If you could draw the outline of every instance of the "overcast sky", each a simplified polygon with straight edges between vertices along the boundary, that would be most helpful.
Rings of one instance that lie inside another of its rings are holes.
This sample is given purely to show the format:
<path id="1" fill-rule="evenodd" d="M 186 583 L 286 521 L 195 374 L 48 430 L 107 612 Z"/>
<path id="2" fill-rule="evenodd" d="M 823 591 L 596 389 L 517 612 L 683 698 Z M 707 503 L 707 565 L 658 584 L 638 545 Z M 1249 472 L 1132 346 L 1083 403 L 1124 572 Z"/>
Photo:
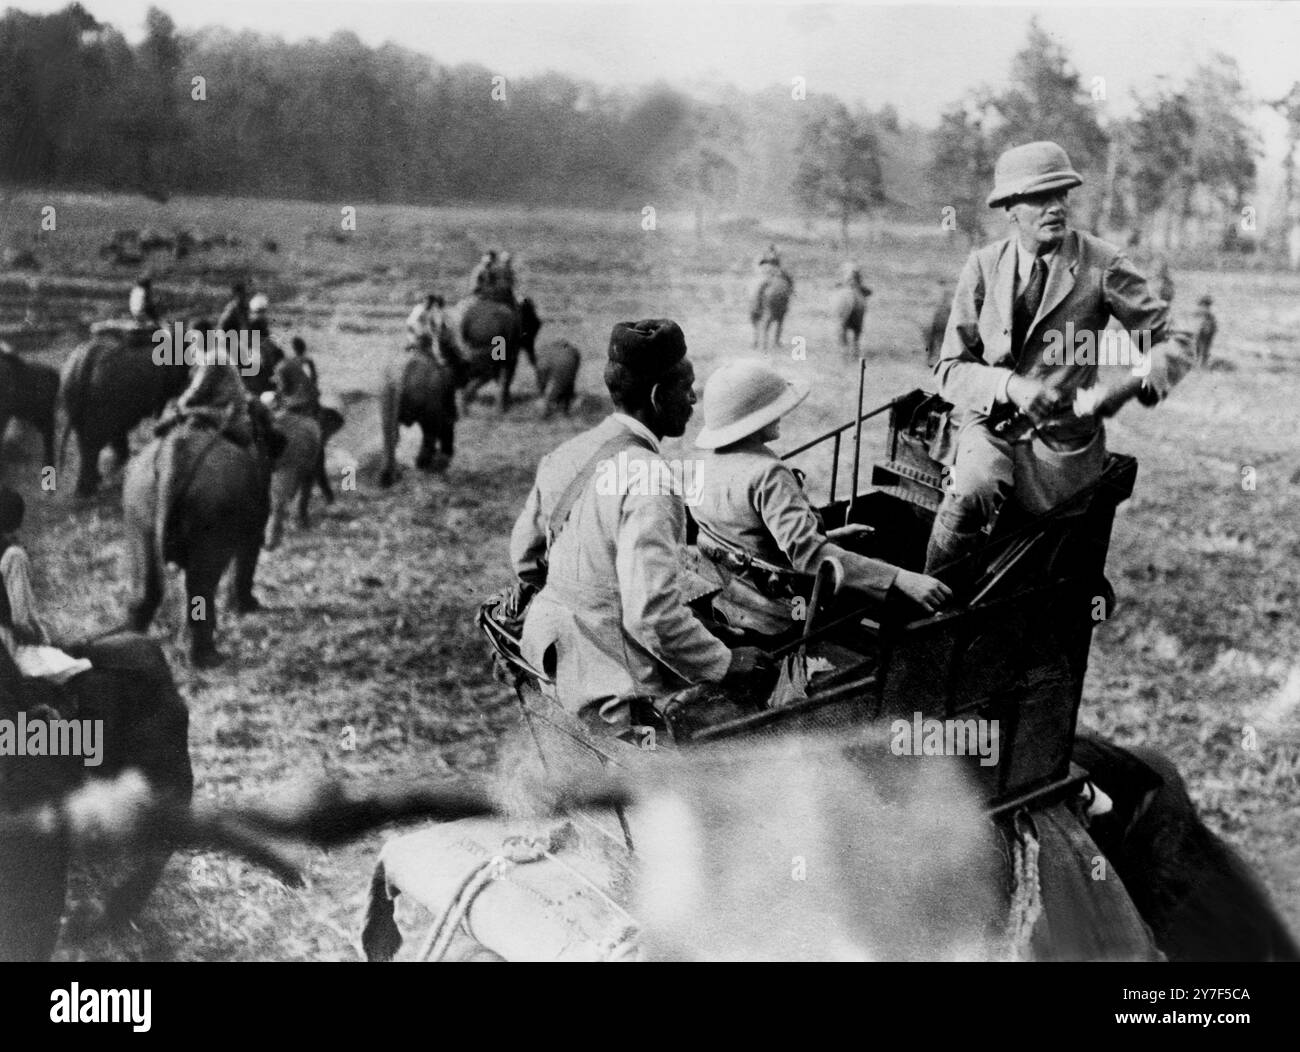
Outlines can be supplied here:
<path id="1" fill-rule="evenodd" d="M 1217 49 L 1238 59 L 1250 90 L 1263 98 L 1281 97 L 1300 75 L 1300 5 L 1282 2 L 1063 6 L 896 4 L 762 4 L 696 0 L 686 3 L 455 3 L 432 0 L 329 2 L 310 0 L 157 0 L 184 31 L 215 23 L 295 39 L 323 37 L 346 27 L 370 44 L 394 41 L 448 64 L 475 62 L 507 76 L 553 70 L 605 84 L 639 84 L 662 78 L 688 88 L 721 80 L 750 90 L 804 76 L 810 93 L 822 89 L 875 107 L 891 101 L 904 117 L 931 125 L 942 106 L 978 84 L 1004 82 L 1012 54 L 1022 44 L 1031 12 L 1067 49 L 1086 82 L 1104 76 L 1110 106 L 1127 113 L 1130 89 L 1149 90 L 1161 73 L 1177 78 Z M 150 0 L 81 0 L 89 11 L 138 40 Z M 18 0 L 24 10 L 57 10 L 67 0 Z"/>

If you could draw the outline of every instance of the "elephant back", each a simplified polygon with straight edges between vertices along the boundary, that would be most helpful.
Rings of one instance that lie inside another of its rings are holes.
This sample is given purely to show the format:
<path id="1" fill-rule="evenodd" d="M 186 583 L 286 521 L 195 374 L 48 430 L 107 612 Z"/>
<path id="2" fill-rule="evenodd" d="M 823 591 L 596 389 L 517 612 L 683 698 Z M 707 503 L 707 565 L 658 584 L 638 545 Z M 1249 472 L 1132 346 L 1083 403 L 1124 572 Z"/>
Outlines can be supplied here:
<path id="1" fill-rule="evenodd" d="M 781 273 L 770 273 L 759 276 L 752 287 L 751 298 L 751 316 L 756 319 L 762 316 L 784 317 L 792 294 L 792 283 Z"/>
<path id="2" fill-rule="evenodd" d="M 469 297 L 457 306 L 460 317 L 459 335 L 463 344 L 471 348 L 490 346 L 495 338 L 503 336 L 506 340 L 508 349 L 516 349 L 520 335 L 520 322 L 517 310 L 505 304 L 477 297 Z"/>
<path id="3" fill-rule="evenodd" d="M 833 299 L 833 312 L 841 324 L 851 323 L 856 324 L 860 322 L 865 310 L 866 298 L 860 290 L 848 287 L 843 287 L 836 290 Z"/>
<path id="4" fill-rule="evenodd" d="M 149 332 L 142 330 L 107 330 L 95 334 L 90 340 L 76 348 L 65 362 L 60 375 L 60 396 L 71 421 L 78 423 L 90 414 L 108 410 L 135 420 L 159 412 L 169 399 L 183 392 L 189 381 L 189 370 L 181 358 L 161 364 L 155 362 L 155 345 Z"/>
<path id="5" fill-rule="evenodd" d="M 454 399 L 455 381 L 450 371 L 430 355 L 418 352 L 406 352 L 401 357 L 395 378 L 398 392 L 398 422 L 404 425 L 415 423 L 430 413 L 449 412 L 454 413 Z"/>

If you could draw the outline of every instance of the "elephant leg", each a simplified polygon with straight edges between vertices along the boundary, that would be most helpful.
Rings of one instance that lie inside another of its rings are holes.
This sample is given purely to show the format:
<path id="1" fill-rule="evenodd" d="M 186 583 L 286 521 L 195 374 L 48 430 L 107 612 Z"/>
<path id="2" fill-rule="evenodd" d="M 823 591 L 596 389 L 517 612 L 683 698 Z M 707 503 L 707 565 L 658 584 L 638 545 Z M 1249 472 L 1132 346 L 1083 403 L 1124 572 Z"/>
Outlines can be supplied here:
<path id="1" fill-rule="evenodd" d="M 155 548 L 154 538 L 151 532 L 137 529 L 130 531 L 128 540 L 131 568 L 131 578 L 136 588 L 136 597 L 129 603 L 127 621 L 129 628 L 138 632 L 146 631 L 155 614 L 164 594 L 163 568 Z"/>
<path id="2" fill-rule="evenodd" d="M 287 511 L 287 499 L 278 492 L 274 492 L 272 498 L 271 511 L 267 523 L 264 546 L 269 551 L 275 550 L 279 547 L 283 534 L 284 519 Z"/>
<path id="3" fill-rule="evenodd" d="M 217 615 L 216 592 L 226 559 L 224 553 L 213 552 L 205 544 L 191 551 L 186 572 L 186 583 L 188 602 L 186 614 L 190 639 L 191 664 L 198 668 L 213 667 L 225 659 L 217 650 L 214 641 Z"/>
<path id="4" fill-rule="evenodd" d="M 56 458 L 55 425 L 52 420 L 46 422 L 41 425 L 44 453 L 44 466 L 55 466 Z"/>
<path id="5" fill-rule="evenodd" d="M 441 452 L 449 461 L 454 453 L 454 442 L 455 424 L 454 419 L 447 418 L 440 422 L 438 429 L 439 443 Z"/>
<path id="6" fill-rule="evenodd" d="M 300 529 L 310 529 L 309 511 L 313 482 L 313 474 L 305 472 L 301 478 L 298 490 L 298 498 L 297 519 Z"/>
<path id="7" fill-rule="evenodd" d="M 471 407 L 477 396 L 479 390 L 484 382 L 482 379 L 471 379 L 465 386 L 462 397 L 462 412 L 468 416 Z"/>
<path id="8" fill-rule="evenodd" d="M 91 497 L 97 492 L 100 480 L 98 464 L 99 453 L 102 447 L 102 442 L 80 430 L 77 436 L 79 458 L 80 462 L 78 480 L 75 493 L 79 497 Z"/>
<path id="9" fill-rule="evenodd" d="M 437 422 L 429 418 L 425 418 L 419 424 L 421 435 L 421 444 L 415 463 L 418 469 L 427 471 L 431 468 L 435 452 L 435 444 L 437 432 Z"/>
<path id="10" fill-rule="evenodd" d="M 232 607 L 237 614 L 254 613 L 263 607 L 253 594 L 253 587 L 256 569 L 261 549 L 261 531 L 259 530 L 236 551 L 234 557 L 234 569 L 230 586 Z"/>
<path id="11" fill-rule="evenodd" d="M 500 389 L 499 394 L 499 410 L 503 413 L 508 410 L 510 403 L 510 389 L 513 379 L 517 361 L 508 360 L 503 364 L 499 374 Z"/>
<path id="12" fill-rule="evenodd" d="M 323 442 L 317 457 L 313 479 L 309 480 L 308 487 L 314 482 L 319 488 L 326 504 L 332 504 L 336 498 L 327 471 L 324 446 Z"/>

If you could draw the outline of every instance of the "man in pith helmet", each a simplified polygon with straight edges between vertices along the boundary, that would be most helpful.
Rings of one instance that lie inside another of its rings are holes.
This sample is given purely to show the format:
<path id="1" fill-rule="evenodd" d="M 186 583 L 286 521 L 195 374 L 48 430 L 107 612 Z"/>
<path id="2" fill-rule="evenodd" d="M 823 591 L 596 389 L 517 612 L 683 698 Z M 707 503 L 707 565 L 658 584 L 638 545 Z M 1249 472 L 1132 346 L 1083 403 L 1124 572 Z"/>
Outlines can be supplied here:
<path id="1" fill-rule="evenodd" d="M 929 544 L 926 570 L 943 576 L 946 567 L 963 577 L 970 555 L 1010 495 L 1032 512 L 1046 511 L 1099 478 L 1106 454 L 1103 421 L 1134 396 L 1148 407 L 1159 402 L 1190 366 L 1186 334 L 1173 331 L 1167 307 L 1118 247 L 1069 226 L 1068 192 L 1083 183 L 1063 148 L 1053 142 L 1034 142 L 1005 151 L 997 162 L 989 207 L 1006 209 L 1011 236 L 973 252 L 960 275 L 936 372 L 942 396 L 956 406 L 959 430 L 950 485 L 937 514 Z M 1142 353 L 1129 376 L 1117 383 L 1100 385 L 1097 359 L 1101 349 L 1112 343 L 1101 335 L 1112 316 L 1120 322 Z"/>

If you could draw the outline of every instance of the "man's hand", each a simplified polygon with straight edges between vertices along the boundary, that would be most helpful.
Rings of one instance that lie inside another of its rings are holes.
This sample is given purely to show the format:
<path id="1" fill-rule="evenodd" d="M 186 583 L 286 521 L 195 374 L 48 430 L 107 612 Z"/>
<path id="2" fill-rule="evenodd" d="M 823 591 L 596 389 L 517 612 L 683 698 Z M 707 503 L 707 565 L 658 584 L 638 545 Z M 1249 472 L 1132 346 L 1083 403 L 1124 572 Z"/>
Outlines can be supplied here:
<path id="1" fill-rule="evenodd" d="M 1114 385 L 1099 384 L 1087 389 L 1080 388 L 1076 392 L 1073 408 L 1075 414 L 1080 417 L 1092 416 L 1101 419 L 1106 419 L 1112 416 L 1129 401 L 1138 395 L 1142 386 L 1141 378 L 1130 377 Z"/>
<path id="2" fill-rule="evenodd" d="M 726 685 L 733 685 L 740 681 L 745 681 L 755 676 L 771 672 L 774 667 L 772 660 L 767 653 L 756 647 L 739 647 L 732 650 L 730 664 L 722 682 Z"/>
<path id="3" fill-rule="evenodd" d="M 1007 392 L 1008 399 L 1036 423 L 1056 415 L 1062 407 L 1062 397 L 1060 391 L 1044 382 L 1013 374 L 1008 383 Z"/>
<path id="4" fill-rule="evenodd" d="M 948 586 L 936 578 L 926 575 L 900 569 L 893 586 L 900 592 L 919 605 L 932 615 L 952 597 L 952 591 Z"/>

